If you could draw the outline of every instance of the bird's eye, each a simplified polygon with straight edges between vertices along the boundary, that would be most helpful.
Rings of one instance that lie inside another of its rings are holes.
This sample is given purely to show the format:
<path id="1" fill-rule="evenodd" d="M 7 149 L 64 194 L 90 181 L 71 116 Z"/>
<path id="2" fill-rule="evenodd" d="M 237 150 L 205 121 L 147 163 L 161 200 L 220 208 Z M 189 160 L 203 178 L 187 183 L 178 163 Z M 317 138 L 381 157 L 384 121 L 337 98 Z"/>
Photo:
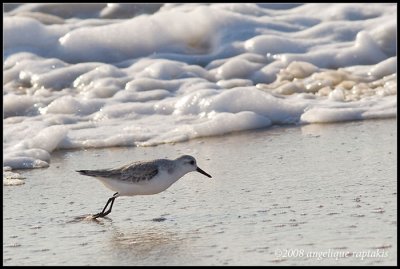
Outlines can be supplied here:
<path id="1" fill-rule="evenodd" d="M 195 163 L 194 160 L 190 161 L 191 166 L 192 165 L 196 164 Z"/>

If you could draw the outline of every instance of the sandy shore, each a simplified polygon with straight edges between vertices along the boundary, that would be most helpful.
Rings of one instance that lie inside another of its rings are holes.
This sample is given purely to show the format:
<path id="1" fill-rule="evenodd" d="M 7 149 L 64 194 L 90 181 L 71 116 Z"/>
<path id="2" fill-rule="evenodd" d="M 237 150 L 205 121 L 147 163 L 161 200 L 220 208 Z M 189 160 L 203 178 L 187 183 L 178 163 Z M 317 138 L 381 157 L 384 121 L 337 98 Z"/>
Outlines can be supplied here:
<path id="1" fill-rule="evenodd" d="M 397 121 L 392 119 L 268 129 L 211 138 L 204 138 L 178 144 L 144 148 L 112 148 L 93 150 L 54 152 L 50 168 L 20 172 L 26 177 L 24 186 L 3 186 L 3 265 L 337 265 L 396 265 L 397 257 L 397 163 Z M 166 191 L 157 195 L 118 198 L 109 217 L 97 222 L 79 218 L 100 211 L 112 193 L 96 180 L 76 174 L 75 170 L 105 168 L 118 166 L 132 161 L 165 157 L 174 158 L 182 154 L 190 154 L 196 157 L 200 167 L 212 175 L 213 180 L 196 173 L 188 174 Z"/>

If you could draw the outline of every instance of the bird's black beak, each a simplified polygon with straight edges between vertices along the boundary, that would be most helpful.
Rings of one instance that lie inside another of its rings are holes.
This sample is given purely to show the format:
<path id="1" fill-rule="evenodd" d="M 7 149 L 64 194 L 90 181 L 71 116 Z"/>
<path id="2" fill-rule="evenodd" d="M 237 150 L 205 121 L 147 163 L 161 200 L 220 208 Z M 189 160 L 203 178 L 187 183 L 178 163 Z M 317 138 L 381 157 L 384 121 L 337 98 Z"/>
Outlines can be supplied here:
<path id="1" fill-rule="evenodd" d="M 212 178 L 212 176 L 207 173 L 198 167 L 197 167 L 196 171 L 210 178 Z"/>

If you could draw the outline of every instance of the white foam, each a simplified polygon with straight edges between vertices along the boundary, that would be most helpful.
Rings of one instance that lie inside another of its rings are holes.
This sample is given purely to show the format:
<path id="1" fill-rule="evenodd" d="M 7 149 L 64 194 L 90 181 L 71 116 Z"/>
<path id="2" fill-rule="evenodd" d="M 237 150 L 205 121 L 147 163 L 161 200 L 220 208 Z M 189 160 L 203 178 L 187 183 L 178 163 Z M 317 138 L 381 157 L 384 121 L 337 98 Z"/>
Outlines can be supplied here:
<path id="1" fill-rule="evenodd" d="M 52 151 L 59 149 L 124 146 L 148 146 L 265 127 L 273 125 L 319 123 L 396 117 L 397 111 L 397 23 L 396 4 L 249 4 L 159 4 L 65 5 L 45 4 L 23 4 L 12 10 L 4 12 L 4 61 L 3 68 L 4 142 L 4 165 L 13 169 L 43 167 L 50 165 Z"/>
<path id="2" fill-rule="evenodd" d="M 16 186 L 25 184 L 25 181 L 22 179 L 26 179 L 21 175 L 10 171 L 4 171 L 4 168 L 3 171 L 3 186 Z"/>

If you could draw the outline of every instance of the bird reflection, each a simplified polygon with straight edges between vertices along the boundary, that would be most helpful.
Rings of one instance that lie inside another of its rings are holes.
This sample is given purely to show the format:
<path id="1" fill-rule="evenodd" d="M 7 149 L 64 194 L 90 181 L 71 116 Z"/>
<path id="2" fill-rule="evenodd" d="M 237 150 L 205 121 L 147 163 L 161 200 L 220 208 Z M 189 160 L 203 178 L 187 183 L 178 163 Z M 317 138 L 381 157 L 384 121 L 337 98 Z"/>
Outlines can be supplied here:
<path id="1" fill-rule="evenodd" d="M 170 260 L 175 255 L 182 252 L 184 248 L 184 240 L 178 233 L 169 231 L 167 227 L 161 227 L 149 225 L 148 227 L 132 227 L 130 230 L 126 229 L 116 228 L 114 229 L 110 243 L 113 250 L 118 250 L 118 255 L 127 256 L 135 255 L 137 261 L 139 261 L 140 256 L 143 258 L 156 255 L 158 260 Z"/>

